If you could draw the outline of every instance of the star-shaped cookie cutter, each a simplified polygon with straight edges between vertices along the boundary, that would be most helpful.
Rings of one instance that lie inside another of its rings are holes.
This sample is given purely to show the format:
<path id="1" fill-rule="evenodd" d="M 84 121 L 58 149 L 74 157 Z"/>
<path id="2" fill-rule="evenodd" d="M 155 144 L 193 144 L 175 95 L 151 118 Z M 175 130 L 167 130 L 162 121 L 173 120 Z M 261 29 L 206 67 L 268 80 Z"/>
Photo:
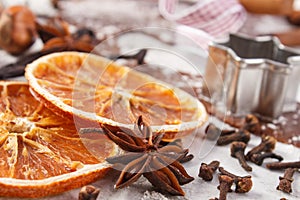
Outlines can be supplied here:
<path id="1" fill-rule="evenodd" d="M 221 43 L 212 43 L 209 47 L 209 56 L 204 77 L 205 82 L 204 95 L 209 96 L 213 104 L 219 109 L 221 108 L 231 114 L 238 116 L 242 116 L 249 113 L 255 113 L 260 115 L 269 119 L 277 119 L 283 112 L 296 110 L 297 104 L 297 93 L 300 82 L 300 55 L 297 50 L 287 47 L 280 43 L 278 38 L 270 36 L 263 36 L 252 38 L 240 35 L 231 34 L 228 41 Z"/>

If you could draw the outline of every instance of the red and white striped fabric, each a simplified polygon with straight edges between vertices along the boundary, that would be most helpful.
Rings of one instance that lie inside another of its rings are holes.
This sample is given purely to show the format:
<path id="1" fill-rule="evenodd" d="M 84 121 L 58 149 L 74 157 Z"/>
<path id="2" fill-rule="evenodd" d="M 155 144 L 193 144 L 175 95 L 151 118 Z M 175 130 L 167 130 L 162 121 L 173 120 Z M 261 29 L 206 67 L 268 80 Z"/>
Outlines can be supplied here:
<path id="1" fill-rule="evenodd" d="M 242 26 L 246 19 L 246 12 L 242 5 L 240 4 L 238 0 L 200 0 L 193 5 L 185 9 L 178 11 L 176 9 L 178 2 L 177 0 L 159 0 L 159 8 L 162 15 L 167 19 L 171 21 L 175 21 L 180 24 L 199 29 L 203 31 L 216 38 L 235 32 Z"/>

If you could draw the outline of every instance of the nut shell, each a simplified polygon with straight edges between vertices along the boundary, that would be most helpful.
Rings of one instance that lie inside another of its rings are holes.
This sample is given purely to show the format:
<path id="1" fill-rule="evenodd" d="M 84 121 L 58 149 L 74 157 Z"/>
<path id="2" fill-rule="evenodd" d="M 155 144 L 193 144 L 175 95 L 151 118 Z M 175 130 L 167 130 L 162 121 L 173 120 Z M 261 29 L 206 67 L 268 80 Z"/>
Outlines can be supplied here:
<path id="1" fill-rule="evenodd" d="M 14 55 L 18 55 L 28 49 L 34 42 L 36 37 L 35 16 L 26 6 L 13 6 L 4 10 L 1 15 L 0 20 L 0 47 L 9 53 Z"/>

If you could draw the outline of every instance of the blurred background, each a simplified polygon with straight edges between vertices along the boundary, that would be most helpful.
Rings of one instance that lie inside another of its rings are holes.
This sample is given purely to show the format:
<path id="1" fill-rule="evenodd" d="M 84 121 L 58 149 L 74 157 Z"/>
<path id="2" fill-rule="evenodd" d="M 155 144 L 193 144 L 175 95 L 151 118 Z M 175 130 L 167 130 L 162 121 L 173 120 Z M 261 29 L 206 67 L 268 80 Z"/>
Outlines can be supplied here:
<path id="1" fill-rule="evenodd" d="M 289 47 L 293 48 L 293 52 L 300 52 L 300 11 L 299 0 L 174 0 L 52 0 L 0 0 L 0 53 L 0 78 L 4 79 L 22 76 L 26 65 L 42 55 L 60 51 L 73 51 L 92 52 L 108 57 L 112 57 L 123 54 L 127 51 L 149 45 L 153 45 L 174 51 L 183 56 L 199 69 L 202 76 L 205 72 L 206 64 L 210 42 L 223 42 L 228 40 L 230 34 L 240 34 L 247 37 L 266 36 L 277 36 L 282 43 Z M 180 62 L 159 52 L 154 55 L 148 52 L 147 62 L 158 60 L 162 64 L 174 66 L 178 65 L 177 69 L 183 69 Z"/>

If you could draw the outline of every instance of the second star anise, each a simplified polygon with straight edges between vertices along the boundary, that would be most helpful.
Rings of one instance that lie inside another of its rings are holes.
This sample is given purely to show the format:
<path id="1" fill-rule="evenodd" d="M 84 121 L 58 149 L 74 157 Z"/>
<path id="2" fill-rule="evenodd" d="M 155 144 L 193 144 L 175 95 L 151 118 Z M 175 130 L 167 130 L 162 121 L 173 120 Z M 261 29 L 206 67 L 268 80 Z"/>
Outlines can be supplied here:
<path id="1" fill-rule="evenodd" d="M 161 141 L 163 137 L 163 133 L 153 134 L 149 126 L 144 123 L 140 115 L 135 125 L 134 130 L 126 129 L 122 129 L 122 131 L 113 131 L 109 126 L 103 125 L 103 129 L 106 135 L 122 149 L 127 152 L 125 154 L 105 159 L 110 163 L 113 164 L 116 168 L 122 171 L 115 185 L 115 188 L 121 188 L 127 186 L 136 181 L 143 175 L 154 186 L 162 192 L 166 192 L 172 195 L 178 195 L 182 196 L 185 194 L 180 185 L 187 184 L 195 179 L 189 175 L 179 161 L 187 155 L 188 151 L 177 145 L 177 142 L 172 142 L 165 145 L 161 145 Z"/>

